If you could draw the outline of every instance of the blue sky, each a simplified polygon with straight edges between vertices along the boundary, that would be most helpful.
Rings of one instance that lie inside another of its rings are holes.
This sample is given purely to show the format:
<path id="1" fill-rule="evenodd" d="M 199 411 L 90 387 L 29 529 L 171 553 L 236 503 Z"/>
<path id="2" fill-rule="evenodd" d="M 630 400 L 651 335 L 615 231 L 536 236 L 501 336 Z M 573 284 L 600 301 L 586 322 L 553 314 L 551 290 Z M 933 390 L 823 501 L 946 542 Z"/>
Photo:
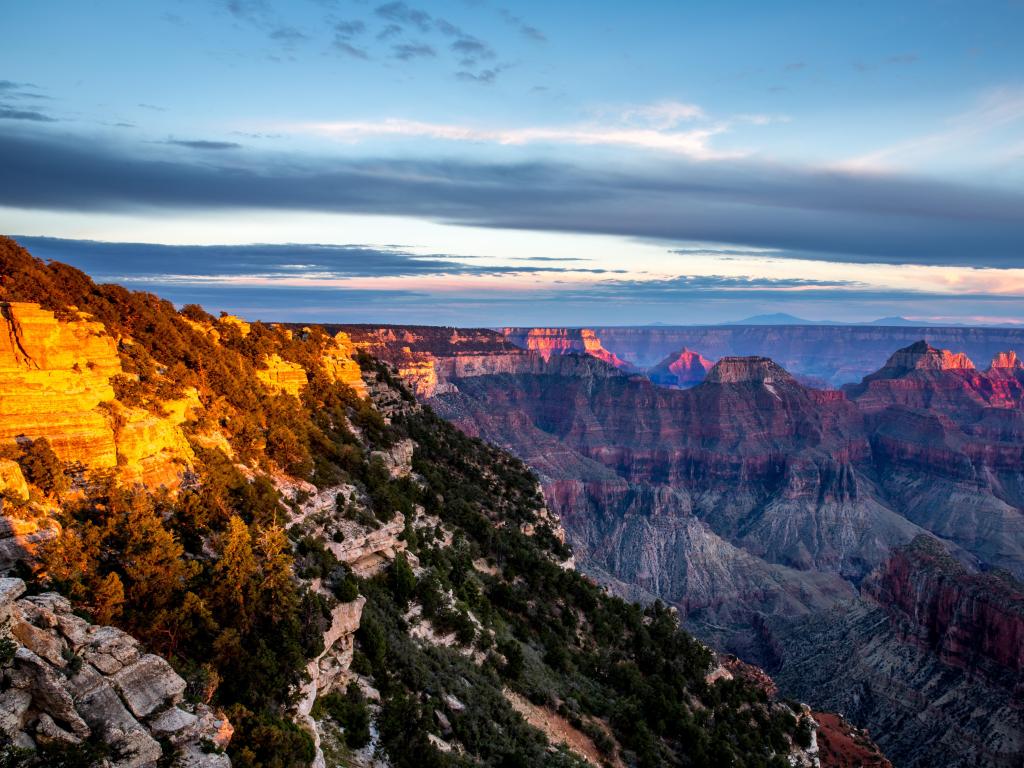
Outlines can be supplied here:
<path id="1" fill-rule="evenodd" d="M 0 230 L 23 238 L 32 251 L 171 298 L 267 319 L 443 323 L 468 325 L 716 322 L 778 310 L 816 319 L 863 320 L 898 314 L 936 322 L 1024 322 L 1024 2 L 813 3 L 809 2 L 368 2 L 316 0 L 181 0 L 88 3 L 38 1 L 4 9 L 5 46 L 0 52 L 0 162 L 8 179 L 0 190 Z"/>

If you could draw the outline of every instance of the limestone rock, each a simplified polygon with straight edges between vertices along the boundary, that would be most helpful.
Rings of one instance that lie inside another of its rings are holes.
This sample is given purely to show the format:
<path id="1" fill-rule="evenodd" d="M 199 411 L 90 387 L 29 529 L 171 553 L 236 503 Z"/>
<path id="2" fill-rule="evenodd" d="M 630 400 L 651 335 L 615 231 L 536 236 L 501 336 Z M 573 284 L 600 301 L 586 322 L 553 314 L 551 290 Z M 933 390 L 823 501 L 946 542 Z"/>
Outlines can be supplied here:
<path id="1" fill-rule="evenodd" d="M 115 340 L 106 333 L 102 324 L 84 320 L 61 323 L 52 313 L 30 303 L 8 302 L 0 305 L 0 442 L 12 442 L 17 438 L 46 436 L 62 460 L 103 468 L 116 467 L 116 452 L 110 427 L 97 405 L 115 399 L 110 377 L 122 373 Z"/>
<path id="2" fill-rule="evenodd" d="M 333 381 L 341 382 L 348 385 L 362 397 L 366 397 L 367 391 L 360 368 L 353 356 L 357 349 L 346 332 L 338 332 L 334 337 L 334 344 L 326 349 L 323 356 L 322 362 L 329 378 Z"/>
<path id="3" fill-rule="evenodd" d="M 162 657 L 141 653 L 137 640 L 113 627 L 95 626 L 73 614 L 70 602 L 53 592 L 20 599 L 25 587 L 21 579 L 0 579 L 0 622 L 10 622 L 11 636 L 17 645 L 13 664 L 0 679 L 0 738 L 34 749 L 36 744 L 73 744 L 98 736 L 110 747 L 109 768 L 151 768 L 164 756 L 159 739 L 166 739 L 176 751 L 174 764 L 206 768 L 229 768 L 230 762 L 226 755 L 207 751 L 210 744 L 221 751 L 227 747 L 234 731 L 227 719 L 204 705 L 181 704 L 185 683 Z M 69 662 L 75 654 L 79 660 L 74 667 Z"/>
<path id="4" fill-rule="evenodd" d="M 22 517 L 20 512 L 8 511 L 0 500 L 0 572 L 10 569 L 16 562 L 30 556 L 40 544 L 59 534 L 60 527 L 57 521 L 43 513 L 34 512 L 28 517 Z"/>
<path id="5" fill-rule="evenodd" d="M 28 485 L 17 462 L 9 459 L 0 459 L 0 495 L 21 499 L 28 499 L 29 495 Z"/>
<path id="6" fill-rule="evenodd" d="M 10 735 L 22 730 L 25 724 L 25 716 L 32 702 L 32 695 L 28 690 L 12 688 L 0 693 L 0 734 Z"/>
<path id="7" fill-rule="evenodd" d="M 603 347 L 600 339 L 592 329 L 552 328 L 529 328 L 523 334 L 522 329 L 507 328 L 503 331 L 506 337 L 522 348 L 537 352 L 547 360 L 553 355 L 584 354 L 594 357 L 617 368 L 626 369 L 631 367 L 628 363 Z"/>
<path id="8" fill-rule="evenodd" d="M 120 670 L 112 676 L 113 683 L 132 712 L 139 717 L 145 717 L 167 704 L 175 704 L 180 701 L 186 686 L 185 681 L 175 673 L 168 663 L 160 657 L 152 654 L 146 654 L 134 663 Z"/>
<path id="9" fill-rule="evenodd" d="M 195 459 L 191 446 L 179 426 L 179 414 L 175 413 L 168 417 L 161 417 L 141 408 L 128 408 L 116 406 L 119 416 L 115 433 L 115 443 L 123 480 L 128 484 L 141 483 L 154 488 L 160 486 L 177 487 L 183 468 L 192 465 Z M 174 401 L 181 409 L 181 401 Z"/>
<path id="10" fill-rule="evenodd" d="M 50 716 L 45 712 L 39 715 L 35 729 L 35 740 L 38 744 L 45 745 L 51 744 L 66 745 L 76 745 L 82 742 L 81 738 L 65 730 L 56 724 Z"/>
<path id="11" fill-rule="evenodd" d="M 324 543 L 340 561 L 348 565 L 356 576 L 367 578 L 383 571 L 394 558 L 397 553 L 405 551 L 408 545 L 398 538 L 404 529 L 405 520 L 403 515 L 399 513 L 389 522 L 375 530 L 366 528 L 350 521 L 345 521 L 339 526 L 345 538 L 341 542 L 329 541 Z"/>
<path id="12" fill-rule="evenodd" d="M 263 360 L 264 368 L 257 370 L 257 376 L 268 388 L 275 392 L 285 392 L 297 397 L 308 383 L 306 371 L 301 365 L 285 360 L 275 353 Z"/>
<path id="13" fill-rule="evenodd" d="M 116 402 L 112 379 L 123 374 L 116 340 L 107 333 L 103 324 L 85 318 L 67 322 L 57 319 L 54 314 L 31 303 L 0 302 L 0 444 L 46 437 L 62 461 L 94 469 L 117 469 L 128 484 L 142 482 L 152 486 L 176 486 L 183 468 L 193 460 L 192 451 L 178 426 L 190 406 L 175 401 L 171 417 L 160 417 L 138 408 L 127 408 Z M 7 464 L 0 465 L 0 486 L 27 497 L 26 488 Z"/>

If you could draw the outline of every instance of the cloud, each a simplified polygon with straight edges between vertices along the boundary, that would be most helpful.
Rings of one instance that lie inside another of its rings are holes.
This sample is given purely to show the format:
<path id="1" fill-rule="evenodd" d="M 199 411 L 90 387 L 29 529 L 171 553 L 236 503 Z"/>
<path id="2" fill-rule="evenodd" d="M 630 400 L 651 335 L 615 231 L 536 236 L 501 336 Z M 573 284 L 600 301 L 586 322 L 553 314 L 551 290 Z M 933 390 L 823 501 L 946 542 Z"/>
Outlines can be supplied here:
<path id="1" fill-rule="evenodd" d="M 158 294 L 179 304 L 199 303 L 212 311 L 222 309 L 253 319 L 320 322 L 440 322 L 477 326 L 512 324 L 595 324 L 663 321 L 707 323 L 763 311 L 799 311 L 812 316 L 865 320 L 886 314 L 945 315 L 961 321 L 980 314 L 1003 320 L 1024 311 L 1024 300 L 1018 295 L 994 296 L 968 291 L 949 297 L 927 292 L 869 288 L 853 281 L 711 275 L 680 275 L 666 279 L 642 280 L 610 274 L 603 278 L 585 280 L 568 268 L 536 269 L 566 273 L 560 280 L 539 284 L 530 278 L 530 267 L 491 267 L 440 254 L 417 256 L 404 249 L 351 245 L 286 244 L 279 245 L 186 246 L 17 237 L 20 242 L 38 257 L 60 260 L 87 271 L 100 281 L 113 281 Z M 521 272 L 523 280 L 507 279 Z"/>
<path id="2" fill-rule="evenodd" d="M 242 145 L 234 142 L 207 140 L 178 140 L 170 139 L 163 143 L 171 145 L 179 146 L 191 149 L 202 150 L 228 150 L 239 149 Z"/>
<path id="3" fill-rule="evenodd" d="M 414 8 L 402 1 L 386 3 L 377 7 L 374 12 L 378 17 L 397 24 L 405 24 L 414 26 L 423 32 L 429 31 L 432 25 L 432 17 L 424 11 Z"/>
<path id="4" fill-rule="evenodd" d="M 0 119 L 29 121 L 34 122 L 58 122 L 55 118 L 49 116 L 39 111 L 14 108 L 4 105 L 0 105 Z"/>
<path id="5" fill-rule="evenodd" d="M 492 83 L 505 68 L 499 65 L 477 70 L 481 61 L 495 59 L 497 54 L 491 45 L 468 33 L 458 26 L 443 18 L 433 17 L 425 11 L 411 6 L 404 2 L 398 1 L 378 5 L 373 12 L 376 16 L 389 22 L 377 35 L 378 40 L 385 41 L 402 34 L 407 27 L 412 27 L 424 34 L 432 32 L 448 38 L 454 38 L 447 46 L 458 59 L 460 69 L 455 75 L 459 79 L 482 83 Z M 392 46 L 393 58 L 408 61 L 419 58 L 436 56 L 437 52 L 433 46 L 422 42 L 407 42 Z"/>
<path id="6" fill-rule="evenodd" d="M 50 100 L 50 97 L 42 93 L 38 87 L 32 83 L 11 81 L 12 80 L 0 80 L 0 97 L 9 99 Z"/>
<path id="7" fill-rule="evenodd" d="M 365 60 L 369 58 L 367 50 L 354 45 L 351 41 L 364 33 L 366 29 L 365 23 L 360 20 L 343 20 L 335 23 L 333 27 L 334 35 L 332 45 L 334 49 L 351 57 Z"/>
<path id="8" fill-rule="evenodd" d="M 571 259 L 528 259 L 546 264 L 508 265 L 481 264 L 476 257 L 456 257 L 444 254 L 421 255 L 398 247 L 380 247 L 355 244 L 310 244 L 172 245 L 148 243 L 130 243 L 19 236 L 18 240 L 37 257 L 62 261 L 79 267 L 98 279 L 130 283 L 175 284 L 229 283 L 241 280 L 275 283 L 303 280 L 311 284 L 355 278 L 467 275 L 484 276 L 539 273 L 616 274 L 615 270 L 596 268 L 548 266 L 549 261 L 575 261 Z"/>
<path id="9" fill-rule="evenodd" d="M 336 39 L 331 46 L 336 50 L 354 58 L 365 60 L 369 59 L 369 55 L 366 50 L 355 46 L 343 40 Z"/>
<path id="10" fill-rule="evenodd" d="M 544 33 L 536 27 L 527 23 L 520 17 L 514 14 L 506 8 L 499 8 L 499 14 L 505 22 L 518 31 L 524 36 L 536 42 L 546 42 L 547 39 Z"/>
<path id="11" fill-rule="evenodd" d="M 300 131 L 323 135 L 346 141 L 385 137 L 422 138 L 458 142 L 489 143 L 510 146 L 538 144 L 565 144 L 585 146 L 618 146 L 661 151 L 701 160 L 721 159 L 739 156 L 743 153 L 715 149 L 710 143 L 712 138 L 729 130 L 726 122 L 685 130 L 676 130 L 632 124 L 627 121 L 614 124 L 586 124 L 563 126 L 497 129 L 396 119 L 377 121 L 347 121 L 299 126 Z M 491 82 L 496 73 L 486 69 L 481 73 L 459 72 L 460 78 Z"/>
<path id="12" fill-rule="evenodd" d="M 1024 248 L 1024 193 L 895 174 L 873 175 L 818 170 L 741 160 L 707 163 L 665 158 L 646 166 L 583 165 L 549 162 L 485 163 L 454 160 L 392 159 L 292 156 L 258 152 L 218 153 L 199 162 L 159 150 L 158 145 L 121 146 L 76 135 L 10 131 L 0 134 L 0 163 L 6 179 L 0 190 L 0 206 L 54 210 L 123 211 L 154 207 L 195 211 L 265 209 L 405 215 L 438 221 L 502 228 L 610 234 L 679 242 L 732 243 L 736 247 L 780 249 L 779 256 L 843 262 L 1018 267 Z"/>
<path id="13" fill-rule="evenodd" d="M 491 47 L 485 43 L 475 38 L 468 36 L 462 36 L 450 45 L 451 50 L 461 56 L 474 62 L 478 59 L 483 58 L 487 59 L 494 58 L 495 53 Z"/>
<path id="14" fill-rule="evenodd" d="M 405 61 L 409 61 L 417 58 L 436 57 L 436 51 L 432 46 L 421 43 L 416 44 L 408 43 L 406 44 L 399 44 L 392 46 L 393 57 Z"/>
<path id="15" fill-rule="evenodd" d="M 308 40 L 308 35 L 293 27 L 285 25 L 277 28 L 270 33 L 270 38 L 278 42 L 287 47 L 293 47 Z"/>
<path id="16" fill-rule="evenodd" d="M 366 28 L 365 22 L 359 20 L 343 20 L 334 24 L 334 31 L 336 36 L 340 39 L 345 40 L 349 40 L 364 33 Z"/>
<path id="17" fill-rule="evenodd" d="M 456 73 L 456 77 L 461 80 L 485 84 L 492 84 L 505 67 L 493 67 L 472 72 L 467 70 L 461 70 Z M 464 60 L 463 65 L 473 66 L 476 62 L 469 60 L 468 65 Z"/>
<path id="18" fill-rule="evenodd" d="M 267 0 L 225 0 L 223 3 L 224 8 L 233 16 L 241 20 L 252 22 L 262 22 L 269 14 L 271 9 Z"/>
<path id="19" fill-rule="evenodd" d="M 953 150 L 981 142 L 993 132 L 1008 126 L 1024 122 L 1024 86 L 995 88 L 984 92 L 972 107 L 950 118 L 940 130 L 906 140 L 841 162 L 838 167 L 849 170 L 884 170 L 896 165 L 904 165 L 914 161 L 920 162 L 950 154 Z"/>

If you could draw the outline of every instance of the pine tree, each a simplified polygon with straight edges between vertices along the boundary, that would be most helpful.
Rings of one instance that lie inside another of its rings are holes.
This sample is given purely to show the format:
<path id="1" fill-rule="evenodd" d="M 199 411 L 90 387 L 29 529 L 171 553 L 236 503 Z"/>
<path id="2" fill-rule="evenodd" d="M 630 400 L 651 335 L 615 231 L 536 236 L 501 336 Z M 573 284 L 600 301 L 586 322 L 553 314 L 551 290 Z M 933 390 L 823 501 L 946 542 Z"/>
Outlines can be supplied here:
<path id="1" fill-rule="evenodd" d="M 293 613 L 298 603 L 298 598 L 292 575 L 292 557 L 290 551 L 290 544 L 283 527 L 273 526 L 261 532 L 257 540 L 257 553 L 259 569 L 262 576 L 259 586 L 259 596 L 262 609 L 261 613 L 273 623 L 277 623 L 283 618 Z"/>
<path id="2" fill-rule="evenodd" d="M 220 557 L 213 569 L 212 603 L 222 625 L 235 627 L 244 633 L 252 626 L 253 618 L 255 581 L 257 566 L 252 547 L 251 536 L 247 525 L 239 516 L 233 515 L 230 519 L 224 536 Z"/>
<path id="3" fill-rule="evenodd" d="M 166 528 L 154 509 L 150 497 L 142 490 L 113 501 L 112 506 L 115 510 L 108 523 L 111 528 L 109 543 L 122 539 L 121 553 L 117 559 L 122 566 L 126 584 L 126 607 L 142 621 L 176 602 L 183 592 L 189 578 L 196 574 L 197 566 L 183 559 L 183 547 Z"/>
<path id="4" fill-rule="evenodd" d="M 94 590 L 92 616 L 95 623 L 102 624 L 112 624 L 122 613 L 125 597 L 122 581 L 116 572 L 111 572 L 101 579 Z"/>

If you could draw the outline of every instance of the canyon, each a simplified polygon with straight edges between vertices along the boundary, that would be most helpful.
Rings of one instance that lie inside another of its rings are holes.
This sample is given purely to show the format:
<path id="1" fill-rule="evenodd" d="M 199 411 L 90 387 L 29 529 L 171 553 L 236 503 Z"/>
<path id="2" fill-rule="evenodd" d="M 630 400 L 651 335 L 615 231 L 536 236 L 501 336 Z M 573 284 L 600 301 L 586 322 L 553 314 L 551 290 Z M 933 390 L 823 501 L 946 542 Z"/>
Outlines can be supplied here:
<path id="1" fill-rule="evenodd" d="M 690 764 L 710 768 L 725 759 L 740 765 L 841 766 L 843 750 L 867 750 L 870 740 L 840 718 L 777 698 L 765 673 L 712 650 L 681 629 L 677 615 L 663 606 L 629 604 L 578 573 L 561 520 L 522 461 L 456 429 L 423 406 L 368 348 L 396 345 L 410 383 L 427 399 L 455 392 L 452 382 L 495 375 L 542 375 L 549 364 L 569 376 L 620 377 L 616 367 L 587 354 L 538 354 L 482 332 L 448 329 L 351 331 L 275 326 L 173 306 L 155 296 L 97 284 L 65 265 L 37 261 L 11 241 L 0 238 L 0 295 L 8 337 L 1 359 L 4 433 L 0 449 L 0 582 L 0 761 L 21 768 L 55 765 L 145 768 L 172 764 L 196 768 L 444 765 L 448 753 L 481 765 L 538 764 L 570 766 Z M 412 351 L 423 340 L 460 353 L 444 361 Z M 628 674 L 607 676 L 598 658 L 615 659 Z M 816 740 L 819 731 L 831 746 L 823 763 Z"/>
<path id="2" fill-rule="evenodd" d="M 764 354 L 725 355 L 690 387 L 606 361 L 591 337 L 567 332 L 554 344 L 550 328 L 537 333 L 460 330 L 467 346 L 419 328 L 394 345 L 378 330 L 349 328 L 354 344 L 431 384 L 418 388 L 419 397 L 465 432 L 505 446 L 538 472 L 549 506 L 561 519 L 582 569 L 615 591 L 636 600 L 664 600 L 677 607 L 698 636 L 776 673 L 781 684 L 813 705 L 844 712 L 870 731 L 896 765 L 927 766 L 945 752 L 945 765 L 1014 765 L 1024 753 L 1024 723 L 1019 716 L 1019 598 L 1024 568 L 1024 370 L 1011 349 L 989 350 L 991 364 L 980 370 L 971 361 L 994 340 L 1013 343 L 1013 331 L 954 329 L 976 342 L 969 353 L 939 349 L 919 337 L 889 352 L 856 383 L 841 389 L 816 389 Z M 854 355 L 856 366 L 830 368 L 817 357 L 802 372 L 840 381 L 875 358 L 874 338 L 906 340 L 907 330 L 800 328 L 823 344 L 847 334 L 839 349 L 871 340 Z M 662 378 L 682 346 L 712 351 L 654 328 L 655 341 L 673 344 L 667 355 L 649 340 L 645 357 L 616 343 L 624 337 L 596 328 L 601 348 L 635 364 L 669 356 Z M 789 328 L 723 330 L 736 338 L 771 340 Z M 957 565 L 937 581 L 933 563 L 946 558 Z M 929 697 L 903 695 L 927 679 Z M 919 556 L 929 545 L 938 546 L 944 555 Z M 986 575 L 994 569 L 1006 575 L 995 582 Z M 792 339 L 783 356 L 800 346 Z M 830 673 L 840 685 L 825 685 Z M 925 717 L 928 730 L 913 725 Z"/>

